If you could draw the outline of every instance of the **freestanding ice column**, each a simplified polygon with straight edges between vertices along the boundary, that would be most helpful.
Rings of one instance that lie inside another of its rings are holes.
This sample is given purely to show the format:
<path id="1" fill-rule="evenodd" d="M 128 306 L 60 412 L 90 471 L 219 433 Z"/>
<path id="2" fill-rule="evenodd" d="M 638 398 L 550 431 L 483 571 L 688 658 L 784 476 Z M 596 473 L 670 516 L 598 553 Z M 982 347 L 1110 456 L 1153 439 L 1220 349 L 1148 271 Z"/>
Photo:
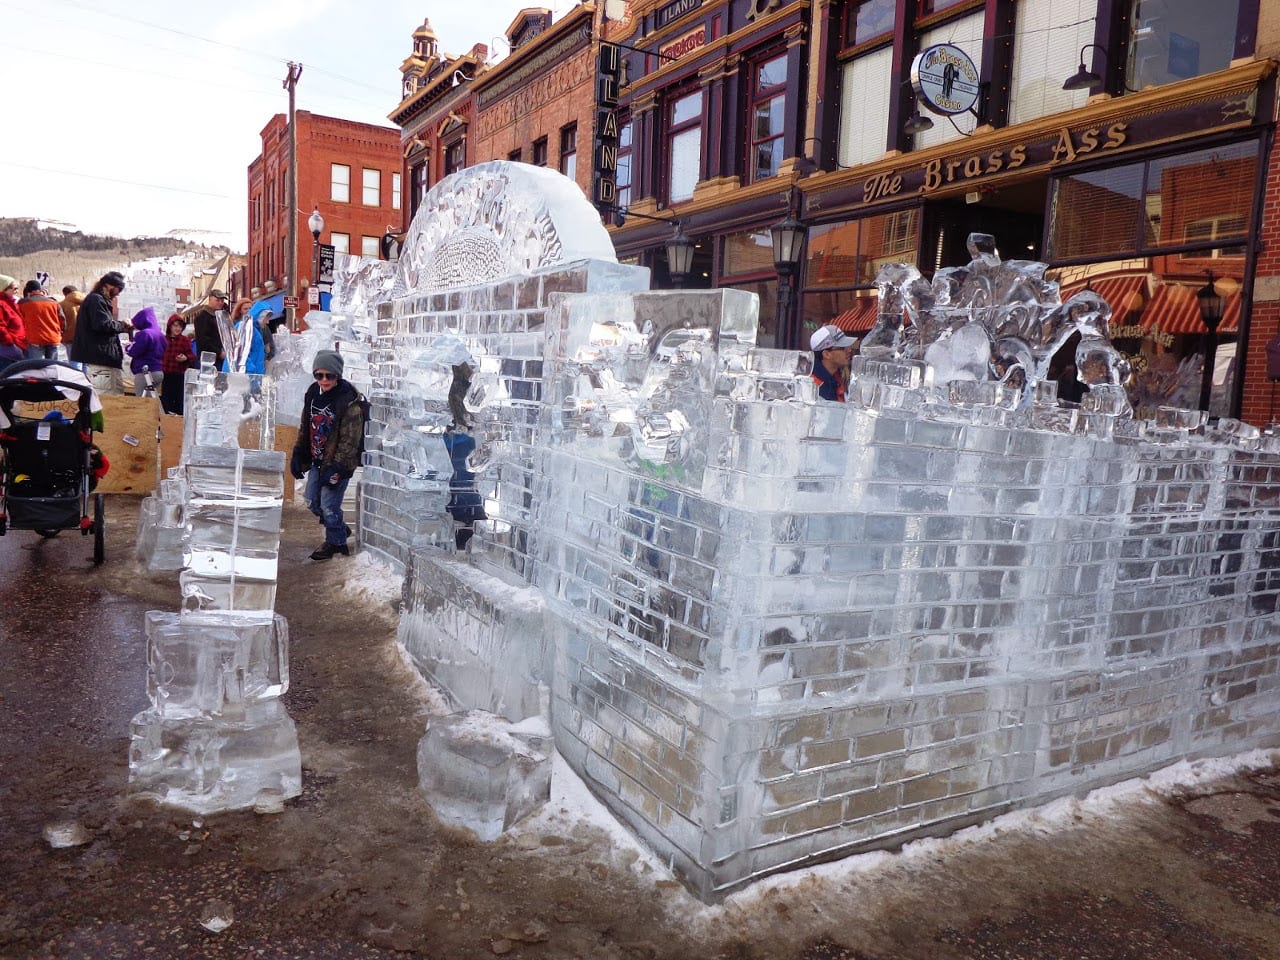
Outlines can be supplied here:
<path id="1" fill-rule="evenodd" d="M 179 576 L 182 599 L 181 612 L 149 611 L 146 622 L 149 708 L 132 719 L 129 765 L 129 794 L 200 813 L 255 807 L 270 811 L 301 791 L 301 764 L 295 726 L 278 699 L 288 688 L 288 622 L 273 613 L 283 493 L 283 455 L 272 450 L 274 397 L 272 381 L 239 373 L 218 374 L 208 365 L 188 376 L 182 461 L 170 482 L 183 490 L 184 566 Z"/>

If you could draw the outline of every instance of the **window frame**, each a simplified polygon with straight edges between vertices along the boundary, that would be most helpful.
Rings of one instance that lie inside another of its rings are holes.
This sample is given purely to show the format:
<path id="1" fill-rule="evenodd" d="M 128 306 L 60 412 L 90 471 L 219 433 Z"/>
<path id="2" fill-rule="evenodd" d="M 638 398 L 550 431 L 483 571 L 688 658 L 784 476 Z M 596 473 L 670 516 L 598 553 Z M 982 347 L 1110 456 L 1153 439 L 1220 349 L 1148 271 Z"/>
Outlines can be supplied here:
<path id="1" fill-rule="evenodd" d="M 840 29 L 839 40 L 840 53 L 843 55 L 867 49 L 885 42 L 892 42 L 896 20 L 896 0 L 863 0 L 846 4 Z M 870 7 L 874 4 L 887 5 L 892 13 L 889 26 L 886 30 L 864 36 L 858 34 L 858 16 L 861 11 Z"/>
<path id="2" fill-rule="evenodd" d="M 532 145 L 531 160 L 532 165 L 543 167 L 548 166 L 548 139 L 545 135 L 534 140 Z"/>
<path id="3" fill-rule="evenodd" d="M 391 175 L 392 179 L 392 188 L 391 195 L 392 201 L 391 206 L 393 210 L 400 210 L 402 207 L 403 180 L 401 172 L 393 171 Z"/>
<path id="4" fill-rule="evenodd" d="M 786 67 L 788 54 L 785 48 L 779 49 L 775 48 L 756 57 L 750 63 L 749 87 L 746 140 L 745 183 L 754 183 L 777 176 L 785 156 L 788 80 Z M 771 105 L 780 99 L 782 105 L 778 115 L 782 118 L 782 128 L 777 132 L 764 137 L 757 136 L 758 112 L 763 105 Z M 781 154 L 777 159 L 777 167 L 766 174 L 761 175 L 758 162 L 760 145 L 767 144 L 781 144 Z M 781 82 L 761 88 L 761 75 L 764 69 L 780 60 L 783 66 Z"/>
<path id="5" fill-rule="evenodd" d="M 351 166 L 347 164 L 330 163 L 330 198 L 331 202 L 350 203 L 351 171 Z M 338 171 L 345 171 L 345 182 L 339 179 Z M 339 186 L 343 195 L 339 196 Z"/>
<path id="6" fill-rule="evenodd" d="M 616 205 L 624 208 L 629 206 L 634 177 L 634 140 L 635 130 L 631 116 L 619 117 L 618 157 L 615 175 Z"/>
<path id="7" fill-rule="evenodd" d="M 704 125 L 706 118 L 706 92 L 700 85 L 673 90 L 664 110 L 664 136 L 663 193 L 668 204 L 683 202 L 692 198 L 696 190 L 697 183 L 701 182 L 702 150 L 704 139 Z M 697 133 L 697 167 L 694 180 L 687 195 L 675 196 L 673 192 L 675 148 L 677 141 L 693 133 Z M 699 110 L 688 119 L 679 121 L 675 119 L 679 106 L 697 97 Z"/>
<path id="8" fill-rule="evenodd" d="M 366 257 L 379 258 L 381 238 L 365 235 L 361 235 L 361 256 Z"/>
<path id="9" fill-rule="evenodd" d="M 350 234 L 342 232 L 336 232 L 330 231 L 330 245 L 334 247 L 336 253 L 350 253 Z"/>
<path id="10" fill-rule="evenodd" d="M 576 180 L 577 140 L 577 122 L 575 121 L 562 127 L 560 131 L 560 146 L 559 169 L 561 173 L 570 179 Z"/>
<path id="11" fill-rule="evenodd" d="M 447 176 L 466 168 L 466 141 L 464 137 L 459 137 L 443 145 L 444 161 L 444 171 Z"/>
<path id="12" fill-rule="evenodd" d="M 362 167 L 362 206 L 381 207 L 381 169 Z M 373 199 L 371 203 L 370 199 L 371 190 Z M 369 183 L 372 175 L 373 184 Z"/>

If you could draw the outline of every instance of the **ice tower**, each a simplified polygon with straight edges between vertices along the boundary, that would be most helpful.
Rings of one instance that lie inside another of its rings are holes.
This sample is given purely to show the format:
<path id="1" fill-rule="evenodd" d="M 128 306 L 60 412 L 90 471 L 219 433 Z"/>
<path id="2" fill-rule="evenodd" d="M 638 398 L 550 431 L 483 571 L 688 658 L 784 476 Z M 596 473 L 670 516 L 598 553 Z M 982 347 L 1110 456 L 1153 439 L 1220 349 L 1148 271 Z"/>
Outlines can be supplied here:
<path id="1" fill-rule="evenodd" d="M 295 726 L 278 698 L 289 688 L 287 621 L 274 613 L 283 488 L 283 454 L 273 451 L 275 398 L 273 379 L 236 372 L 248 345 L 232 343 L 229 330 L 221 331 L 233 371 L 216 373 L 209 353 L 200 369 L 187 372 L 183 451 L 180 465 L 173 468 L 152 511 L 161 523 L 159 546 L 166 554 L 174 551 L 175 530 L 182 557 L 180 612 L 149 611 L 146 616 L 148 708 L 132 718 L 129 760 L 129 794 L 201 814 L 250 807 L 272 811 L 301 792 L 301 761 Z M 153 540 L 148 565 L 158 570 Z"/>
<path id="2" fill-rule="evenodd" d="M 908 264 L 881 273 L 881 319 L 856 363 L 847 404 L 816 401 L 808 354 L 755 348 L 756 297 L 735 290 L 648 292 L 645 272 L 614 263 L 593 209 L 568 181 L 539 168 L 495 162 L 448 177 L 427 196 L 409 235 L 393 300 L 380 308 L 372 360 L 375 419 L 363 506 L 369 546 L 407 571 L 401 637 L 416 663 L 466 711 L 490 711 L 512 722 L 548 720 L 556 747 L 597 793 L 706 899 L 781 868 L 954 829 L 1020 807 L 1139 774 L 1180 759 L 1280 744 L 1280 440 L 1233 420 L 1208 424 L 1197 411 L 1163 410 L 1157 420 L 1135 420 L 1123 393 L 1124 362 L 1107 340 L 1108 305 L 1089 294 L 1061 303 L 1041 264 L 1001 261 L 990 237 L 973 237 L 971 262 L 925 279 Z M 464 551 L 451 534 L 450 469 L 436 445 L 461 411 L 476 445 L 468 465 L 486 509 Z M 500 830 L 510 762 L 480 754 L 448 770 L 471 771 L 473 804 Z M 1045 375 L 1050 357 L 1075 332 L 1077 365 L 1091 390 L 1080 406 L 1059 403 Z"/>

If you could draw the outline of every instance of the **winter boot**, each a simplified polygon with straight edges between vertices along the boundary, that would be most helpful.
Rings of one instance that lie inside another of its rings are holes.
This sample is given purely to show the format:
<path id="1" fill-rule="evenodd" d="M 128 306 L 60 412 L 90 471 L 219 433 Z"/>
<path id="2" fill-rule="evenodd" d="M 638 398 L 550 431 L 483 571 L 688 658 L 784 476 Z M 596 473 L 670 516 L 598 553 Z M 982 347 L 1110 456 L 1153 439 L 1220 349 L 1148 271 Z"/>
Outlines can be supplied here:
<path id="1" fill-rule="evenodd" d="M 337 545 L 326 542 L 319 548 L 310 555 L 310 559 L 317 561 L 327 561 L 336 555 L 349 556 L 349 548 L 345 545 Z"/>

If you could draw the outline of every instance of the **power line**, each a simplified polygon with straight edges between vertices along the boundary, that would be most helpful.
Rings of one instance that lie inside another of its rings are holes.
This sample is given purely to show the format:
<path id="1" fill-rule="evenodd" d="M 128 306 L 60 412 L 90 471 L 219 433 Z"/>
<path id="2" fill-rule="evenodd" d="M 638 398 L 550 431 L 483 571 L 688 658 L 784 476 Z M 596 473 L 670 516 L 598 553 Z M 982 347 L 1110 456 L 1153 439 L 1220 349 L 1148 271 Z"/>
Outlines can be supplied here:
<path id="1" fill-rule="evenodd" d="M 42 173 L 81 178 L 158 190 L 161 190 L 227 200 L 232 198 L 225 194 L 194 190 L 155 183 L 149 183 L 109 177 L 77 171 L 61 170 L 18 163 L 0 159 L 0 166 L 27 170 Z"/>

